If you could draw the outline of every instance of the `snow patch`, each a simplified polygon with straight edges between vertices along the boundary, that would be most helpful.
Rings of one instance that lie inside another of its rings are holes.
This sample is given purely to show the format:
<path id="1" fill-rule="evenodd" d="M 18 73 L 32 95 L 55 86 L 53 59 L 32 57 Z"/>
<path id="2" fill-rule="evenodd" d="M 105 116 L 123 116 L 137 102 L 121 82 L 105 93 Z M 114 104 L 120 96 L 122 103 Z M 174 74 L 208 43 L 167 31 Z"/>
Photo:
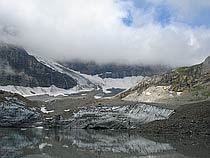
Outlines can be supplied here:
<path id="1" fill-rule="evenodd" d="M 149 96 L 151 95 L 151 92 L 146 92 L 146 95 Z"/>
<path id="2" fill-rule="evenodd" d="M 91 82 L 100 87 L 101 87 L 104 93 L 110 93 L 112 92 L 108 90 L 113 88 L 116 89 L 127 89 L 135 85 L 141 80 L 144 78 L 141 76 L 136 76 L 120 78 L 104 78 L 104 79 L 98 76 L 99 75 L 93 75 L 95 76 L 84 74 L 80 74 L 82 75 L 86 78 L 90 80 Z"/>
<path id="3" fill-rule="evenodd" d="M 40 129 L 43 129 L 45 127 L 39 126 L 34 128 Z"/>
<path id="4" fill-rule="evenodd" d="M 148 102 L 157 102 L 161 101 L 160 102 L 165 99 L 169 99 L 174 97 L 178 95 L 179 93 L 172 91 L 170 91 L 170 86 L 152 86 L 148 88 L 141 93 L 140 93 L 136 91 L 135 91 L 131 93 L 127 96 L 124 98 L 122 99 L 125 100 L 131 101 Z"/>
<path id="5" fill-rule="evenodd" d="M 39 149 L 41 150 L 46 147 L 49 146 L 47 147 L 52 147 L 54 145 L 46 143 L 43 143 L 39 145 Z"/>
<path id="6" fill-rule="evenodd" d="M 44 113 L 48 114 L 49 113 L 53 113 L 55 111 L 53 110 L 48 111 L 46 108 L 47 107 L 41 107 L 41 111 Z"/>
<path id="7" fill-rule="evenodd" d="M 70 146 L 66 145 L 61 146 L 64 148 L 68 148 Z"/>
<path id="8" fill-rule="evenodd" d="M 95 99 L 99 99 L 103 97 L 102 96 L 94 96 Z"/>
<path id="9" fill-rule="evenodd" d="M 73 94 L 84 92 L 88 92 L 93 90 L 93 88 L 85 88 L 81 89 L 77 86 L 73 88 L 66 90 L 67 89 L 57 88 L 57 87 L 53 85 L 50 87 L 33 87 L 35 88 L 19 86 L 7 85 L 9 86 L 0 86 L 0 90 L 6 91 L 8 92 L 17 93 L 25 97 L 32 96 L 42 95 L 57 96 L 61 95 L 64 96 L 68 95 Z"/>
<path id="10" fill-rule="evenodd" d="M 28 130 L 26 129 L 28 128 L 22 128 L 19 130 L 24 131 Z"/>
<path id="11" fill-rule="evenodd" d="M 176 92 L 177 94 L 177 96 L 182 96 L 180 95 L 184 92 Z"/>

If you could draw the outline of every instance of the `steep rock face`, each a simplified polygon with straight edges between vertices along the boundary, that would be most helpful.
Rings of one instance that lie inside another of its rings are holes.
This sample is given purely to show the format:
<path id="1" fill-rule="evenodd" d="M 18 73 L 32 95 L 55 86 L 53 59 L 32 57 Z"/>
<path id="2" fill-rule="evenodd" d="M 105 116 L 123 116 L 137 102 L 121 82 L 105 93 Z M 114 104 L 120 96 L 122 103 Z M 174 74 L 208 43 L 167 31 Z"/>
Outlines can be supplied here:
<path id="1" fill-rule="evenodd" d="M 91 107 L 87 107 L 81 108 L 78 112 L 74 114 L 72 121 L 70 125 L 71 128 L 94 129 L 100 128 L 105 129 L 126 129 L 137 128 L 141 126 L 143 124 L 157 120 L 167 119 L 173 112 L 173 110 L 163 108 L 140 103 L 138 104 L 131 105 L 125 106 L 105 106 Z"/>
<path id="2" fill-rule="evenodd" d="M 27 107 L 28 102 L 18 95 L 16 95 L 9 93 L 1 91 L 0 92 L 0 127 L 30 127 L 35 123 L 41 120 L 41 116 L 39 112 L 36 109 Z"/>
<path id="3" fill-rule="evenodd" d="M 0 47 L 0 84 L 1 86 L 12 85 L 20 86 L 33 87 L 51 87 L 49 86 L 54 85 L 57 87 L 67 89 L 74 87 L 77 83 L 74 79 L 67 75 L 56 71 L 48 67 L 36 60 L 36 58 L 30 55 L 22 48 L 12 45 L 6 44 L 2 44 L 1 42 Z"/>
<path id="4" fill-rule="evenodd" d="M 208 57 L 203 63 L 196 65 L 188 67 L 181 67 L 164 74 L 160 75 L 156 75 L 151 77 L 146 77 L 135 86 L 120 94 L 116 97 L 123 98 L 124 98 L 135 93 L 139 95 L 140 95 L 146 90 L 150 87 L 155 86 L 155 87 L 160 86 L 167 86 L 171 87 L 167 91 L 175 92 L 192 91 L 197 90 L 197 87 L 206 84 L 208 85 L 210 80 L 210 57 Z"/>
<path id="5" fill-rule="evenodd" d="M 210 72 L 210 55 L 209 58 L 208 56 L 204 62 L 203 61 L 202 68 L 202 74 L 205 74 Z"/>

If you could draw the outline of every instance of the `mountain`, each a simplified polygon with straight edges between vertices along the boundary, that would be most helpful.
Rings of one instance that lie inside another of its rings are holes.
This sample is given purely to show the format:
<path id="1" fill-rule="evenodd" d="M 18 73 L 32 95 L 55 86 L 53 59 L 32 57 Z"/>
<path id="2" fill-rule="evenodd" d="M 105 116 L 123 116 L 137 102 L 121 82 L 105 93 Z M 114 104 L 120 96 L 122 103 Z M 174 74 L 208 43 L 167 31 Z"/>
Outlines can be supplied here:
<path id="1" fill-rule="evenodd" d="M 117 96 L 121 98 L 127 100 L 143 101 L 150 102 L 154 102 L 159 100 L 168 99 L 178 96 L 190 95 L 193 98 L 206 98 L 210 96 L 210 57 L 208 57 L 203 63 L 196 65 L 195 65 L 188 67 L 181 67 L 164 74 L 152 76 L 153 77 L 146 77 L 135 86 L 124 92 Z"/>
<path id="2" fill-rule="evenodd" d="M 68 89 L 73 87 L 77 85 L 77 81 L 71 77 L 66 74 L 56 71 L 40 62 L 33 56 L 29 55 L 23 48 L 13 45 L 9 44 L 5 44 L 1 43 L 0 46 L 0 85 L 2 86 L 13 85 L 17 86 L 34 87 L 49 87 L 52 85 L 54 85 L 59 88 Z"/>
<path id="3" fill-rule="evenodd" d="M 115 79 L 111 78 L 102 78 L 98 75 L 92 75 L 84 74 L 66 67 L 52 60 L 42 58 L 29 55 L 25 49 L 14 45 L 2 43 L 0 45 L 0 89 L 2 90 L 20 94 L 24 96 L 41 95 L 47 94 L 51 96 L 66 95 L 87 91 L 96 90 L 101 90 L 105 93 L 111 93 L 110 89 L 126 89 L 136 84 L 138 80 L 142 79 L 142 76 L 135 76 Z"/>
<path id="4" fill-rule="evenodd" d="M 158 65 L 136 65 L 116 64 L 112 63 L 108 64 L 98 64 L 94 62 L 90 62 L 74 61 L 71 61 L 67 62 L 61 62 L 62 66 L 63 64 L 64 66 L 79 72 L 90 75 L 97 75 L 102 78 L 121 78 L 133 76 L 150 76 L 167 72 L 172 69 L 168 66 Z"/>
<path id="5" fill-rule="evenodd" d="M 55 71 L 60 72 L 60 73 L 65 74 L 69 76 L 77 81 L 78 86 L 80 86 L 80 88 L 88 88 L 86 87 L 91 88 L 89 87 L 95 88 L 96 86 L 93 82 L 85 77 L 84 78 L 84 74 L 81 74 L 81 73 L 68 68 L 52 60 L 42 58 L 38 57 L 35 58 L 39 61 L 39 62 L 52 69 Z"/>

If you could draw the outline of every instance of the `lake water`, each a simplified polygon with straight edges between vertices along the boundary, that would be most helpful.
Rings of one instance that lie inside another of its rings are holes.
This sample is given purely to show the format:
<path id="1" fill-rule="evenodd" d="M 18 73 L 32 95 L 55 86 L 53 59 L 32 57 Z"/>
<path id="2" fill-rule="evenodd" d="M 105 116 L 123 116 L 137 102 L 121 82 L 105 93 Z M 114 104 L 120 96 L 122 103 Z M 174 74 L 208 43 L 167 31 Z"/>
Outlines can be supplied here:
<path id="1" fill-rule="evenodd" d="M 194 158 L 206 158 L 210 157 L 210 150 L 209 145 L 204 138 L 185 138 L 172 136 L 168 135 L 162 136 L 143 136 L 140 134 L 135 134 L 124 131 L 110 131 L 88 130 L 55 130 L 33 129 L 0 129 L 0 157 L 3 158 Z"/>

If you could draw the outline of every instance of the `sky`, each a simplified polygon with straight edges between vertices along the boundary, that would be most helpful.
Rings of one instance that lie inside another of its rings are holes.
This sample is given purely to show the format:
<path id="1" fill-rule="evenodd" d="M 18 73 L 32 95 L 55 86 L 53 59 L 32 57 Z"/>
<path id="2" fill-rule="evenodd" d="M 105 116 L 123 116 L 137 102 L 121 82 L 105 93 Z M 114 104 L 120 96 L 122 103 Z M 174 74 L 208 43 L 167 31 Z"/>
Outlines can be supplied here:
<path id="1" fill-rule="evenodd" d="M 19 45 L 23 47 L 32 54 L 62 61 L 76 60 L 93 61 L 100 63 L 108 63 L 112 62 L 122 64 L 161 64 L 173 66 L 180 66 L 196 64 L 202 62 L 210 53 L 210 0 L 129 0 L 0 0 L 0 41 Z"/>

